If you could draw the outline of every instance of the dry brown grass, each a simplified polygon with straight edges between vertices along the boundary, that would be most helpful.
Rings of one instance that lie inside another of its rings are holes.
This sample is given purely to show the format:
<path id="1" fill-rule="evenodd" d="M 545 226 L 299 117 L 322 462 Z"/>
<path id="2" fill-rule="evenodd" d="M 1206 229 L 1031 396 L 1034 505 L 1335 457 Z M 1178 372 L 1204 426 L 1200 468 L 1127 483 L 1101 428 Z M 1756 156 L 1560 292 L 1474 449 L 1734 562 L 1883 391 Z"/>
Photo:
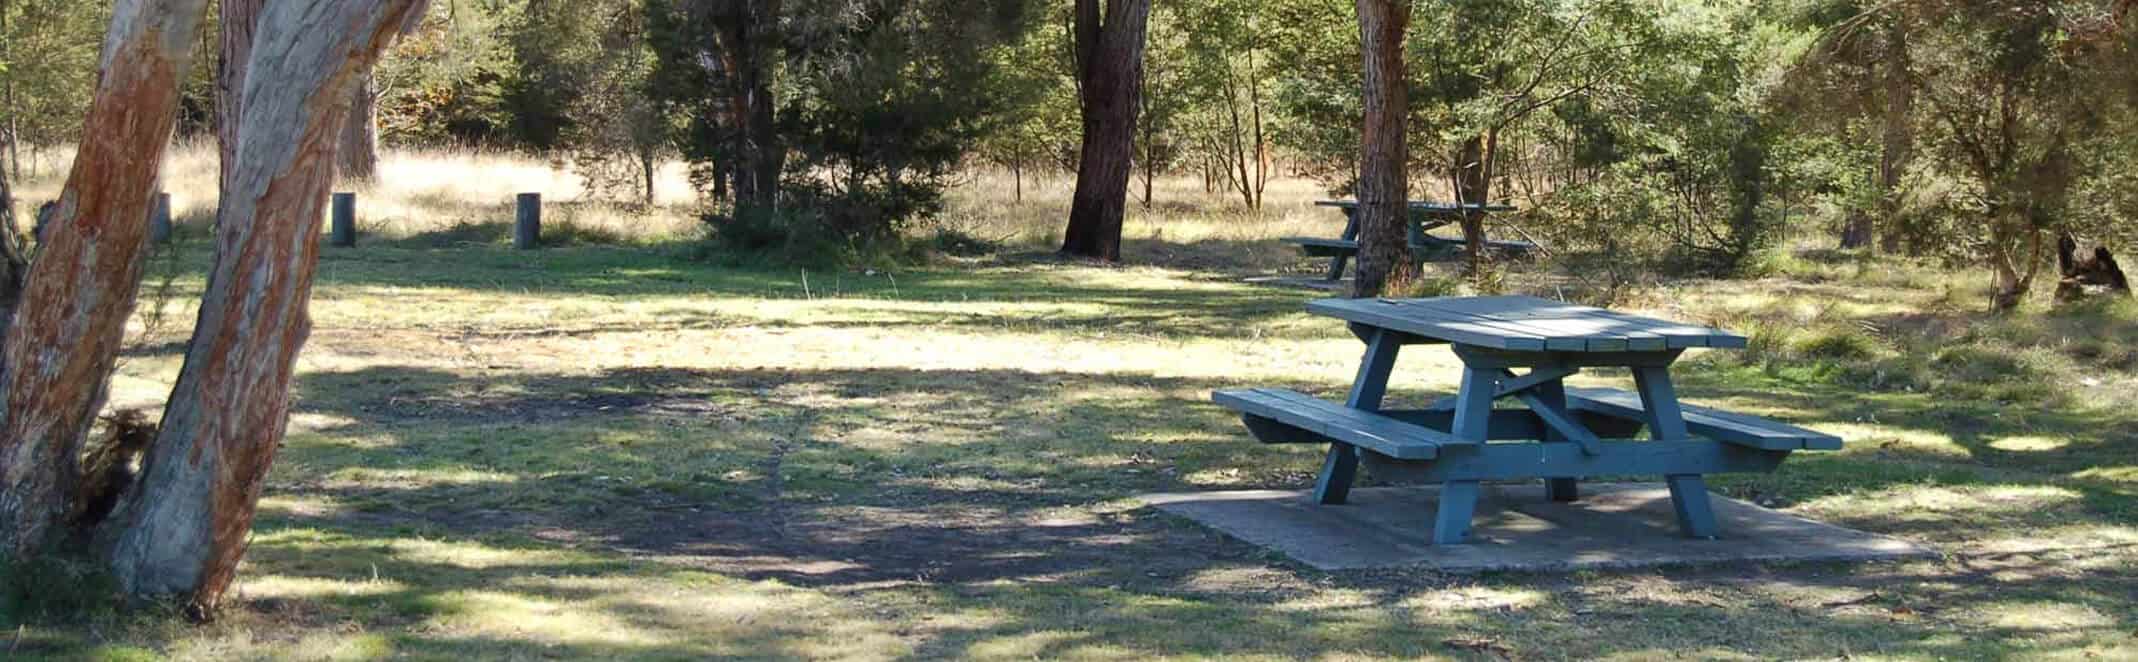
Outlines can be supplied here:
<path id="1" fill-rule="evenodd" d="M 683 164 L 674 161 L 660 168 L 654 206 L 596 197 L 566 163 L 506 152 L 429 149 L 388 149 L 383 154 L 378 180 L 369 183 L 341 182 L 337 189 L 359 194 L 359 230 L 365 234 L 389 240 L 404 240 L 429 235 L 442 235 L 472 227 L 510 223 L 516 194 L 527 192 L 544 194 L 547 224 L 634 242 L 651 242 L 690 237 L 699 230 L 696 199 Z M 170 152 L 164 174 L 165 190 L 172 195 L 173 212 L 180 225 L 204 233 L 212 224 L 218 196 L 218 161 L 214 143 L 206 140 L 179 142 Z M 21 205 L 28 210 L 59 195 L 72 150 L 60 149 L 46 155 L 20 187 Z"/>

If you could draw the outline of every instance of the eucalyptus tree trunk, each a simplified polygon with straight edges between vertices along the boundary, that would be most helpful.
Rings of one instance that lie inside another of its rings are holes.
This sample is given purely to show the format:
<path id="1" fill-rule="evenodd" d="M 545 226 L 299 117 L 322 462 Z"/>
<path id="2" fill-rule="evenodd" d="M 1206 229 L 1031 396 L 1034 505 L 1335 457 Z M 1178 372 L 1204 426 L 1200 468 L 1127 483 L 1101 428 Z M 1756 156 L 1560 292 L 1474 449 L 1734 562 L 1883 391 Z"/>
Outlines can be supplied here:
<path id="1" fill-rule="evenodd" d="M 243 88 L 254 40 L 255 24 L 267 0 L 219 0 L 220 65 L 216 75 L 216 92 L 217 132 L 221 171 L 220 190 L 227 192 L 237 163 L 237 148 L 236 130 L 241 121 Z"/>
<path id="2" fill-rule="evenodd" d="M 1077 0 L 1075 9 L 1076 61 L 1081 98 L 1082 140 L 1077 183 L 1061 253 L 1118 263 L 1132 166 L 1151 0 Z"/>
<path id="3" fill-rule="evenodd" d="M 119 0 L 102 52 L 100 77 L 84 126 L 82 144 L 26 281 L 26 286 L 0 351 L 0 469 L 0 556 L 34 553 L 49 543 L 72 504 L 84 439 L 106 398 L 109 381 L 135 302 L 147 256 L 148 222 L 164 152 L 176 123 L 180 87 L 190 67 L 195 36 L 205 15 L 207 0 Z"/>
<path id="4" fill-rule="evenodd" d="M 0 169 L 0 336 L 4 336 L 5 332 L 20 299 L 29 262 L 25 252 L 26 244 L 21 236 L 14 214 L 14 200 L 7 171 Z M 0 2 L 0 10 L 4 10 L 4 2 Z"/>
<path id="5" fill-rule="evenodd" d="M 1357 0 L 1363 61 L 1363 135 L 1358 189 L 1359 259 L 1352 295 L 1360 298 L 1378 296 L 1391 285 L 1400 285 L 1416 278 L 1416 268 L 1408 243 L 1408 164 L 1407 129 L 1408 99 L 1403 47 L 1409 16 L 1410 3 L 1399 0 Z"/>
<path id="6" fill-rule="evenodd" d="M 182 596 L 196 611 L 214 607 L 234 578 L 267 473 L 287 425 L 290 382 L 297 356 L 312 327 L 307 308 L 318 256 L 322 212 L 332 184 L 335 157 L 350 92 L 404 25 L 420 18 L 429 0 L 283 0 L 264 6 L 255 23 L 256 48 L 246 64 L 236 135 L 237 155 L 218 218 L 217 255 L 187 355 L 139 483 L 114 521 L 122 527 L 111 553 L 112 567 L 126 593 L 137 596 Z"/>
<path id="7" fill-rule="evenodd" d="M 1464 207 L 1489 204 L 1499 141 L 1498 129 L 1491 129 L 1481 135 L 1467 138 L 1457 152 L 1453 181 L 1458 205 Z M 1468 274 L 1479 275 L 1483 273 L 1487 237 L 1485 227 L 1486 213 L 1464 209 L 1460 214 L 1460 226 L 1465 242 L 1465 267 Z"/>
<path id="8" fill-rule="evenodd" d="M 1913 119 L 1915 102 L 1907 29 L 1896 19 L 1888 28 L 1887 42 L 1889 51 L 1886 61 L 1882 148 L 1878 180 L 1880 199 L 1876 224 L 1882 224 L 1881 248 L 1888 253 L 1898 252 L 1906 248 L 1912 252 L 1921 250 L 1911 227 L 1900 218 L 1902 209 L 1902 180 L 1912 163 L 1915 151 Z M 1868 224 L 1863 230 L 1866 245 L 1873 228 Z"/>
<path id="9" fill-rule="evenodd" d="M 343 123 L 337 157 L 339 175 L 344 179 L 359 182 L 369 182 L 377 178 L 379 159 L 377 100 L 378 89 L 374 77 L 367 71 L 352 88 L 350 96 L 350 109 Z"/>
<path id="10" fill-rule="evenodd" d="M 717 75 L 727 88 L 729 130 L 738 163 L 728 169 L 737 205 L 776 208 L 780 181 L 784 173 L 787 151 L 778 133 L 774 84 L 775 50 L 779 37 L 777 30 L 782 0 L 730 0 L 714 4 L 720 8 L 713 17 L 715 54 L 719 61 Z"/>

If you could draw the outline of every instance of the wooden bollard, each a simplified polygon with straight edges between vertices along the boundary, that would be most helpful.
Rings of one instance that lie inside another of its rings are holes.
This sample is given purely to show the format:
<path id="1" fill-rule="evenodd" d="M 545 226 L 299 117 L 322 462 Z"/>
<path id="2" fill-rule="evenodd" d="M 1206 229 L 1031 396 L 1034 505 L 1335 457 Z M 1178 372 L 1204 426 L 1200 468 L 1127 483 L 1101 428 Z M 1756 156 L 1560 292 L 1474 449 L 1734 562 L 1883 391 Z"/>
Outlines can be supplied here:
<path id="1" fill-rule="evenodd" d="M 171 194 L 165 193 L 158 193 L 155 200 L 149 221 L 150 227 L 150 237 L 153 243 L 162 244 L 170 241 L 174 233 L 172 214 Z"/>
<path id="2" fill-rule="evenodd" d="M 517 212 L 514 230 L 514 247 L 519 250 L 533 250 L 539 247 L 541 219 L 541 195 L 537 193 L 522 193 L 517 196 Z"/>
<path id="3" fill-rule="evenodd" d="M 333 193 L 332 199 L 331 232 L 330 245 L 337 247 L 354 247 L 356 243 L 355 212 L 356 206 L 356 194 L 347 192 Z"/>

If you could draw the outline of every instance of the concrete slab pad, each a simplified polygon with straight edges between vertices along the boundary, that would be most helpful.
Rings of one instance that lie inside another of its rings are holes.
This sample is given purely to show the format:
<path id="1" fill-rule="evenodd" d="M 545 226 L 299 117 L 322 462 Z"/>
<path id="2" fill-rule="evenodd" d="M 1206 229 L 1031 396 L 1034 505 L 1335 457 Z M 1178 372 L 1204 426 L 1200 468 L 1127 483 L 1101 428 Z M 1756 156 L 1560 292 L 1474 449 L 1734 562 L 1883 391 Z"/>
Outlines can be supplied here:
<path id="1" fill-rule="evenodd" d="M 1323 506 L 1313 503 L 1309 491 L 1244 491 L 1142 495 L 1142 501 L 1163 511 L 1183 516 L 1324 571 L 1421 566 L 1452 572 L 1522 571 L 1546 572 L 1743 562 L 1884 560 L 1936 556 L 1936 551 L 1923 545 L 1810 520 L 1714 494 L 1713 505 L 1724 536 L 1719 540 L 1693 540 L 1680 536 L 1667 488 L 1661 484 L 1582 484 L 1579 501 L 1561 504 L 1546 499 L 1542 484 L 1488 486 L 1478 508 L 1471 544 L 1433 547 L 1431 523 L 1438 504 L 1439 487 L 1354 488 L 1349 505 Z"/>

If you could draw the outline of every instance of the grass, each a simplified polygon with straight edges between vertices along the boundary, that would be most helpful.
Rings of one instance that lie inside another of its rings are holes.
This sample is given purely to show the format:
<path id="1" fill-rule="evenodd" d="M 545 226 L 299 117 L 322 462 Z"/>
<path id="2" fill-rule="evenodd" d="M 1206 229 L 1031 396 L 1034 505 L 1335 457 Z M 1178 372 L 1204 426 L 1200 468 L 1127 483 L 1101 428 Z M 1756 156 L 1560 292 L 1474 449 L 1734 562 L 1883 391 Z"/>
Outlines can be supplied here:
<path id="1" fill-rule="evenodd" d="M 1861 565 L 1761 565 L 1566 575 L 1449 576 L 1417 571 L 1320 573 L 1131 502 L 1137 492 L 1303 487 L 1319 463 L 1315 449 L 1253 445 L 1207 393 L 1241 385 L 1283 385 L 1333 397 L 1351 381 L 1359 346 L 1341 327 L 1301 312 L 1311 294 L 1244 285 L 1241 276 L 1315 268 L 1266 245 L 1273 235 L 1334 233 L 1334 214 L 1309 211 L 1312 188 L 1295 182 L 1263 213 L 1228 212 L 1227 200 L 1173 182 L 1163 196 L 1197 203 L 1137 215 L 1129 231 L 1132 267 L 1104 268 L 1032 258 L 1066 195 L 1056 182 L 1005 208 L 1003 185 L 985 177 L 957 193 L 951 224 L 1007 245 L 1000 255 L 893 273 L 730 270 L 687 259 L 671 242 L 691 230 L 620 235 L 626 243 L 512 253 L 495 240 L 421 241 L 522 184 L 486 184 L 485 164 L 416 166 L 389 161 L 384 191 L 425 167 L 451 197 L 378 201 L 410 219 L 355 249 L 326 252 L 291 422 L 230 610 L 210 626 L 104 612 L 0 614 L 0 650 L 23 659 L 1056 658 L 2111 659 L 2138 658 L 2138 364 L 2138 310 L 2126 303 L 2000 318 L 1977 316 L 1980 277 L 1913 264 L 1798 256 L 1761 281 L 1667 283 L 1629 295 L 1619 306 L 1753 331 L 1753 351 L 1694 355 L 1680 373 L 1689 399 L 1776 416 L 1848 437 L 1848 451 L 1793 459 L 1779 474 L 1717 479 L 1716 489 L 1807 516 L 1938 545 L 1941 560 Z M 113 387 L 114 405 L 156 407 L 175 374 L 206 248 L 189 244 L 164 324 L 138 326 Z M 1399 365 L 1394 397 L 1412 403 L 1452 389 L 1455 361 L 1440 352 L 1413 352 Z M 1553 294 L 1568 276 L 1545 271 L 1511 276 L 1516 289 Z"/>

